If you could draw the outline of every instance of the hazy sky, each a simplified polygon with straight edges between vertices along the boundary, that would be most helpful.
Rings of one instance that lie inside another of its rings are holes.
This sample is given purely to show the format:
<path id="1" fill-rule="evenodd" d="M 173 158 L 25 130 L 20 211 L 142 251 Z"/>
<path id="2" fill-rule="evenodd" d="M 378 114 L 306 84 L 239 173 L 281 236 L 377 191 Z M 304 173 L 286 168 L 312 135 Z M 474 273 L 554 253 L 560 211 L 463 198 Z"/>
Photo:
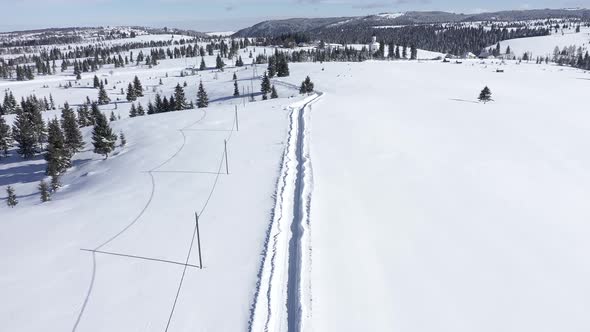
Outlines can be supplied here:
<path id="1" fill-rule="evenodd" d="M 0 0 L 2 11 L 0 18 L 0 31 L 52 27 L 114 25 L 144 25 L 158 27 L 166 26 L 170 27 L 187 28 L 203 31 L 219 31 L 234 30 L 245 27 L 266 19 L 298 17 L 352 16 L 385 12 L 416 10 L 440 10 L 464 13 L 510 9 L 590 7 L 590 0 L 428 0 L 291 0 L 248 0 L 242 1 L 230 0 L 52 0 Z"/>

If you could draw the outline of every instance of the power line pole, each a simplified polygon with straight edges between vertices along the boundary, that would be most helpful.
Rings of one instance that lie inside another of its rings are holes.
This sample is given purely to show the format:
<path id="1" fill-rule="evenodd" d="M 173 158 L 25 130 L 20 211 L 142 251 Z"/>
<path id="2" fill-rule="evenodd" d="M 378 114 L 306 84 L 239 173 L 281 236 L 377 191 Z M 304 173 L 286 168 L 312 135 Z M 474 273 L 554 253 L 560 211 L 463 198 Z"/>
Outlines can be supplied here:
<path id="1" fill-rule="evenodd" d="M 196 225 L 196 231 L 198 248 L 199 256 L 199 267 L 201 270 L 203 266 L 202 261 L 201 245 L 200 241 L 199 222 L 199 218 L 197 213 L 195 211 Z"/>
<path id="2" fill-rule="evenodd" d="M 224 140 L 224 150 L 225 160 L 226 170 L 226 174 L 229 174 L 228 162 L 227 145 L 227 140 Z"/>

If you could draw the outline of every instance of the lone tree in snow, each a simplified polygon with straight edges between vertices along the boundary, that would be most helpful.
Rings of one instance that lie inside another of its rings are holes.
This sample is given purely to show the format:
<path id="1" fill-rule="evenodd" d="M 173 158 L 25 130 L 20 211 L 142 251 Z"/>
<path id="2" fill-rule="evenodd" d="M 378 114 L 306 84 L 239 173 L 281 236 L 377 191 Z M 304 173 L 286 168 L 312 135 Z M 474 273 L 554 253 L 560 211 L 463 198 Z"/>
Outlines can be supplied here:
<path id="1" fill-rule="evenodd" d="M 300 90 L 300 94 L 312 93 L 314 90 L 314 84 L 311 80 L 309 76 L 307 76 L 305 80 L 301 83 Z"/>
<path id="2" fill-rule="evenodd" d="M 207 68 L 206 64 L 205 63 L 204 58 L 202 57 L 200 65 L 199 70 L 206 70 Z"/>
<path id="3" fill-rule="evenodd" d="M 113 132 L 107 121 L 105 114 L 100 113 L 96 118 L 96 122 L 94 126 L 92 136 L 94 148 L 94 152 L 101 155 L 104 155 L 107 160 L 109 153 L 114 150 L 117 137 Z"/>
<path id="4" fill-rule="evenodd" d="M 218 53 L 216 60 L 216 69 L 223 71 L 225 64 L 219 54 Z"/>
<path id="5" fill-rule="evenodd" d="M 7 195 L 7 204 L 9 207 L 13 207 L 17 205 L 18 204 L 18 200 L 17 200 L 14 188 L 13 188 L 10 186 L 9 185 L 6 189 Z"/>
<path id="6" fill-rule="evenodd" d="M 486 103 L 489 101 L 491 101 L 491 92 L 490 90 L 486 85 L 481 92 L 480 92 L 479 98 L 479 101 Z"/>
<path id="7" fill-rule="evenodd" d="M 208 97 L 206 92 L 201 81 L 198 88 L 197 99 L 197 107 L 200 108 L 204 108 L 208 107 Z"/>
<path id="8" fill-rule="evenodd" d="M 238 97 L 240 95 L 237 80 L 234 80 L 234 91 L 233 95 L 234 97 Z"/>
<path id="9" fill-rule="evenodd" d="M 261 86 L 261 91 L 263 95 L 263 100 L 266 100 L 267 98 L 267 94 L 271 93 L 271 85 L 270 80 L 268 76 L 266 71 L 265 71 L 262 79 Z"/>
<path id="10" fill-rule="evenodd" d="M 41 180 L 38 186 L 38 188 L 40 191 L 40 196 L 41 202 L 46 202 L 51 200 L 51 194 L 49 189 L 49 185 L 43 180 Z"/>

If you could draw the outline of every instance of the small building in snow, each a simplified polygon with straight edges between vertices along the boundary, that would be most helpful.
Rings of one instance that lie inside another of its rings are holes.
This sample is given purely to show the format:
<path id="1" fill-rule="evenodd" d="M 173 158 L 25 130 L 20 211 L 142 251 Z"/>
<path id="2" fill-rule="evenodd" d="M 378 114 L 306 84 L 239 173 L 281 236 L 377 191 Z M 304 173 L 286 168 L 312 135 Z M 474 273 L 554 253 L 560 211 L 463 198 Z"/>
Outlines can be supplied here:
<path id="1" fill-rule="evenodd" d="M 467 59 L 477 59 L 477 57 L 474 53 L 470 52 L 467 52 L 463 54 L 462 58 Z"/>

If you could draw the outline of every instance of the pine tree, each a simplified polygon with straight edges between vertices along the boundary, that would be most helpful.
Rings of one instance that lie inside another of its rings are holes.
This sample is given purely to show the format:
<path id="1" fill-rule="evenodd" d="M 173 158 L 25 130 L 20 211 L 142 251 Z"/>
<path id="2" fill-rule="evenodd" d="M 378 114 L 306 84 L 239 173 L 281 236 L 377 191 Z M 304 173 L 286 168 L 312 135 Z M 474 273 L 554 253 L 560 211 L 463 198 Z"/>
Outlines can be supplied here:
<path id="1" fill-rule="evenodd" d="M 486 85 L 481 92 L 480 92 L 479 98 L 479 101 L 486 103 L 489 101 L 491 101 L 491 92 L 490 90 Z"/>
<path id="2" fill-rule="evenodd" d="M 0 156 L 4 156 L 5 158 L 8 154 L 8 151 L 12 144 L 11 130 L 9 125 L 7 125 L 5 120 L 3 116 L 0 116 Z"/>
<path id="3" fill-rule="evenodd" d="M 46 174 L 52 176 L 61 174 L 64 171 L 71 166 L 71 158 L 65 146 L 65 139 L 58 120 L 55 118 L 49 122 L 48 131 L 48 143 L 46 149 L 46 153 L 44 157 L 47 162 Z"/>
<path id="4" fill-rule="evenodd" d="M 180 85 L 178 83 L 174 90 L 175 110 L 182 110 L 187 109 L 187 104 L 185 95 L 184 90 Z"/>
<path id="5" fill-rule="evenodd" d="M 301 83 L 300 89 L 300 93 L 303 94 L 308 93 L 312 93 L 314 90 L 314 85 L 309 76 L 307 76 L 305 80 Z"/>
<path id="6" fill-rule="evenodd" d="M 131 118 L 138 116 L 136 107 L 134 103 L 132 103 L 129 113 L 129 117 L 133 117 Z"/>
<path id="7" fill-rule="evenodd" d="M 105 105 L 109 103 L 110 103 L 110 99 L 106 91 L 103 83 L 101 82 L 99 86 L 98 103 L 100 105 Z"/>
<path id="8" fill-rule="evenodd" d="M 15 118 L 12 131 L 14 140 L 18 145 L 18 154 L 25 158 L 30 158 L 34 156 L 36 152 L 36 147 L 37 141 L 36 139 L 34 125 L 30 118 L 29 114 L 25 113 L 20 107 L 17 107 L 16 112 L 16 118 Z"/>
<path id="9" fill-rule="evenodd" d="M 136 92 L 132 84 L 130 82 L 128 85 L 126 97 L 127 101 L 135 101 L 137 98 Z"/>
<path id="10" fill-rule="evenodd" d="M 290 73 L 287 60 L 285 56 L 286 55 L 280 54 L 277 57 L 277 76 L 280 77 L 286 77 L 290 75 Z"/>
<path id="11" fill-rule="evenodd" d="M 138 77 L 136 75 L 133 82 L 133 88 L 135 97 L 143 97 L 143 88 L 141 83 Z"/>
<path id="12" fill-rule="evenodd" d="M 270 56 L 268 60 L 268 65 L 267 69 L 268 75 L 271 79 L 272 78 L 276 75 L 276 65 L 275 56 Z"/>
<path id="13" fill-rule="evenodd" d="M 41 202 L 47 202 L 51 200 L 51 195 L 50 193 L 48 184 L 43 180 L 41 180 L 38 186 L 38 188 L 40 192 L 40 196 Z"/>
<path id="14" fill-rule="evenodd" d="M 232 80 L 233 78 L 234 81 L 237 80 L 237 76 L 235 71 L 233 74 Z"/>
<path id="15" fill-rule="evenodd" d="M 271 92 L 271 85 L 270 80 L 268 76 L 266 70 L 263 75 L 262 81 L 261 84 L 261 91 L 263 94 L 263 96 Z"/>
<path id="16" fill-rule="evenodd" d="M 137 110 L 137 115 L 140 116 L 144 116 L 146 112 L 145 111 L 145 110 L 141 104 L 142 103 L 138 103 Z"/>
<path id="17" fill-rule="evenodd" d="M 223 70 L 223 69 L 225 65 L 225 64 L 222 59 L 220 55 L 218 53 L 216 60 L 216 69 Z"/>
<path id="18" fill-rule="evenodd" d="M 117 121 L 117 118 L 114 112 L 115 111 L 111 111 L 109 118 L 109 120 L 110 122 Z"/>
<path id="19" fill-rule="evenodd" d="M 155 99 L 155 113 L 159 113 L 163 112 L 163 108 L 162 104 L 163 102 L 161 96 L 158 94 L 156 94 Z"/>
<path id="20" fill-rule="evenodd" d="M 121 131 L 119 136 L 120 142 L 120 146 L 123 147 L 127 144 L 126 138 L 123 132 Z"/>
<path id="21" fill-rule="evenodd" d="M 278 95 L 274 85 L 272 85 L 270 98 L 273 99 L 279 98 L 278 97 Z"/>
<path id="22" fill-rule="evenodd" d="M 234 97 L 238 97 L 240 95 L 237 80 L 234 80 L 234 91 L 233 95 Z"/>
<path id="23" fill-rule="evenodd" d="M 76 117 L 73 111 L 69 106 L 69 105 L 66 101 L 62 110 L 61 117 L 64 136 L 64 143 L 65 147 L 68 152 L 69 156 L 73 156 L 76 153 L 82 150 L 84 146 L 82 135 L 77 123 Z"/>
<path id="24" fill-rule="evenodd" d="M 208 103 L 209 103 L 207 94 L 203 86 L 202 81 L 200 81 L 200 82 L 197 95 L 197 107 L 200 108 L 204 108 L 208 107 Z"/>
<path id="25" fill-rule="evenodd" d="M 100 84 L 98 77 L 95 75 L 93 79 L 93 87 L 95 88 L 99 88 Z"/>
<path id="26" fill-rule="evenodd" d="M 114 150 L 117 137 L 113 132 L 107 121 L 106 117 L 101 113 L 96 119 L 96 122 L 93 129 L 92 136 L 94 148 L 94 152 L 101 155 L 104 155 L 107 160 L 109 153 Z"/>
<path id="27" fill-rule="evenodd" d="M 9 185 L 6 189 L 7 193 L 7 205 L 10 207 L 15 207 L 18 203 L 14 188 L 10 186 Z"/>
<path id="28" fill-rule="evenodd" d="M 150 100 L 148 103 L 147 109 L 147 113 L 148 115 L 155 114 L 156 112 L 156 110 L 152 102 Z"/>
<path id="29" fill-rule="evenodd" d="M 207 68 L 203 57 L 202 57 L 199 70 L 206 70 Z"/>

